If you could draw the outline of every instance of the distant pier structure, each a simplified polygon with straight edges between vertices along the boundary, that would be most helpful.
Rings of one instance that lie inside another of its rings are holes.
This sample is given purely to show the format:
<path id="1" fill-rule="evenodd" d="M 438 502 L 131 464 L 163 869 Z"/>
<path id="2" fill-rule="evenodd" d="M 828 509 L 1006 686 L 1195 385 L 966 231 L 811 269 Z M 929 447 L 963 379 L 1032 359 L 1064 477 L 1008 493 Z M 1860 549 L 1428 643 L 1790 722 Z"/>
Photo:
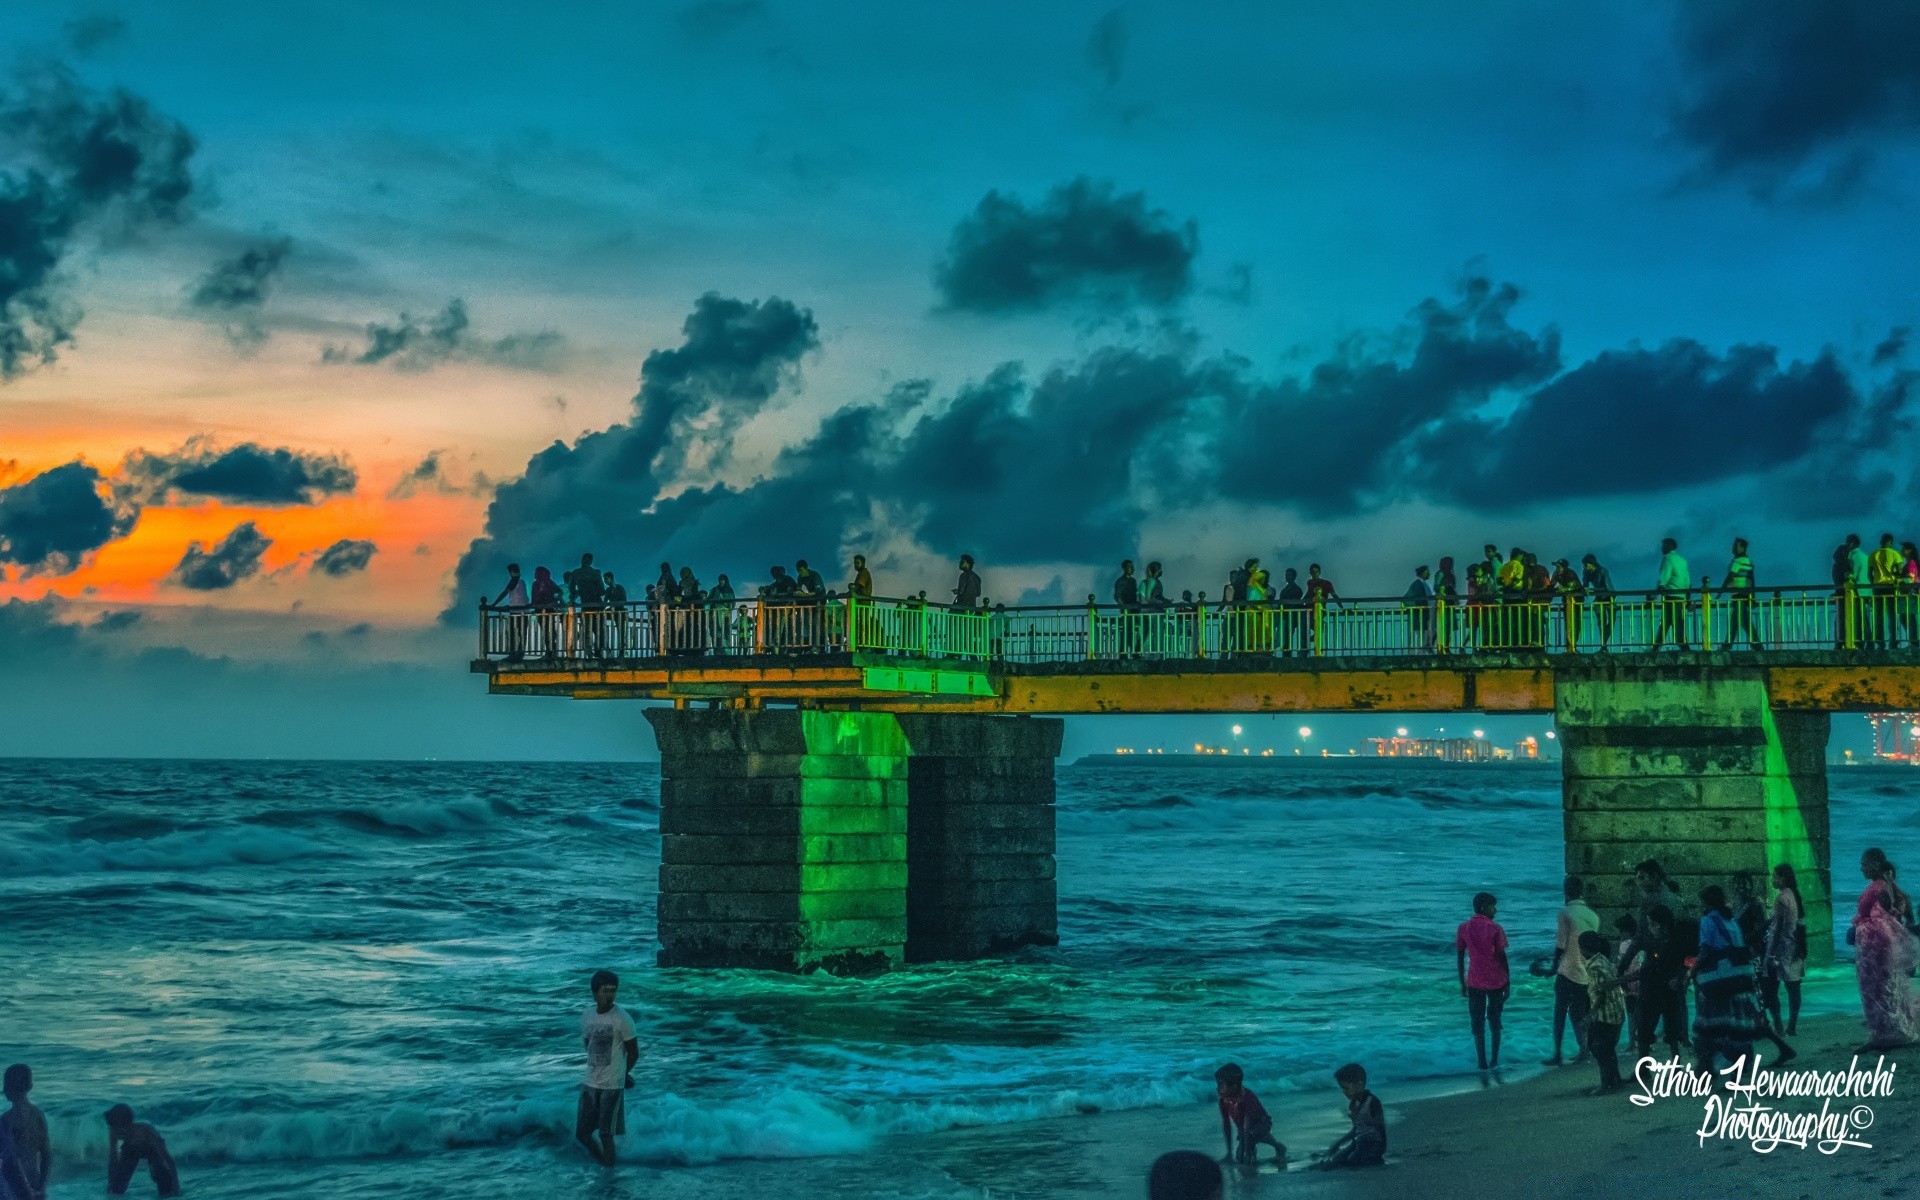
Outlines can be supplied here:
<path id="1" fill-rule="evenodd" d="M 967 959 L 1056 940 L 1054 772 L 1066 714 L 1550 713 L 1561 753 L 1565 868 L 1588 879 L 1590 901 L 1608 918 L 1633 906 L 1633 864 L 1659 859 L 1683 897 L 1742 871 L 1761 881 L 1780 862 L 1799 871 L 1815 962 L 1831 956 L 1830 850 L 1825 756 L 1832 712 L 1871 713 L 1894 751 L 1912 757 L 1920 732 L 1920 650 L 1896 634 L 1915 629 L 1920 596 L 1867 596 L 1821 587 L 1740 593 L 1660 593 L 1508 603 L 1410 605 L 1397 598 L 1294 607 L 1269 605 L 951 609 L 915 600 L 824 598 L 587 610 L 480 608 L 477 671 L 496 694 L 658 701 L 644 711 L 661 750 L 660 962 L 668 965 L 871 972 L 909 961 Z"/>

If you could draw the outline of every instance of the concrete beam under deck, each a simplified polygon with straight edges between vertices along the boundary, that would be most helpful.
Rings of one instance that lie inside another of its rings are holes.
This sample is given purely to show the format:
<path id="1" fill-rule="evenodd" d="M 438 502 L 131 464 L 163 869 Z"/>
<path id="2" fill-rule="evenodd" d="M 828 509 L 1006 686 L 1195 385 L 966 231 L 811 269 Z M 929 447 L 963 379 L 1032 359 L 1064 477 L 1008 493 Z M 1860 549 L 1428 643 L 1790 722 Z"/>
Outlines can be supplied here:
<path id="1" fill-rule="evenodd" d="M 1553 657 L 1514 655 L 1299 659 L 1109 660 L 1040 664 L 997 664 L 989 670 L 966 662 L 869 655 L 823 655 L 510 664 L 476 659 L 471 669 L 488 675 L 491 693 L 589 698 L 722 702 L 743 707 L 787 705 L 826 709 L 1019 715 L 1389 712 L 1484 712 L 1549 713 L 1555 709 L 1555 673 L 1593 669 L 1597 656 Z M 1684 653 L 1616 655 L 1598 662 L 1688 678 L 1706 669 L 1761 670 L 1776 709 L 1813 712 L 1920 709 L 1920 666 L 1889 661 L 1884 653 L 1857 651 L 1785 651 L 1769 653 Z M 874 682 L 964 675 L 983 683 L 976 688 L 933 691 L 882 690 Z"/>

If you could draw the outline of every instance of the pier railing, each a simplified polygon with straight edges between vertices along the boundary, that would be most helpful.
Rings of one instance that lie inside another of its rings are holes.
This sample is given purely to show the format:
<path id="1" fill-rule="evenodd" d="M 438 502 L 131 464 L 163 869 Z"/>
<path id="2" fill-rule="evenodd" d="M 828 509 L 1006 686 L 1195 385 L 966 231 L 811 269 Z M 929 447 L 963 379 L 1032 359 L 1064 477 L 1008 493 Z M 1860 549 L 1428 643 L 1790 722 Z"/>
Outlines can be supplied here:
<path id="1" fill-rule="evenodd" d="M 1271 656 L 1329 658 L 1500 653 L 1554 655 L 1652 651 L 1669 648 L 1761 650 L 1920 648 L 1920 590 L 1835 588 L 1828 586 L 1745 591 L 1621 592 L 1609 596 L 1565 595 L 1412 601 L 1402 598 L 1341 599 L 1319 603 L 1177 604 L 1129 607 L 1092 605 L 957 609 L 911 600 L 829 596 L 818 600 L 752 599 L 720 604 L 537 608 L 481 605 L 479 654 L 486 659 L 600 661 L 860 652 L 934 659 L 1033 664 L 1099 660 L 1193 660 Z"/>

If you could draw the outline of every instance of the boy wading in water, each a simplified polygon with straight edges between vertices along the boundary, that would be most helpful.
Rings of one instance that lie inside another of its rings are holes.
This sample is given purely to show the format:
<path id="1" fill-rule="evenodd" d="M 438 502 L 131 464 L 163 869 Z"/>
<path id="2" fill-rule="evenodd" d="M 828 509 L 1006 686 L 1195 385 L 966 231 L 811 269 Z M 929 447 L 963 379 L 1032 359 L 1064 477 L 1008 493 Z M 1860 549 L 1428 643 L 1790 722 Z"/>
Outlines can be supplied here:
<path id="1" fill-rule="evenodd" d="M 1226 1149 L 1225 1161 L 1255 1164 L 1260 1143 L 1271 1145 L 1275 1149 L 1277 1161 L 1285 1162 L 1287 1148 L 1272 1137 L 1272 1120 L 1255 1094 L 1244 1086 L 1242 1068 L 1232 1063 L 1222 1066 L 1216 1073 L 1216 1084 Z M 1239 1144 L 1236 1152 L 1235 1139 L 1236 1130 L 1239 1136 Z"/>
<path id="2" fill-rule="evenodd" d="M 108 1194 L 124 1195 L 139 1163 L 145 1160 L 160 1197 L 179 1197 L 181 1193 L 177 1169 L 162 1138 L 152 1125 L 134 1120 L 133 1110 L 125 1104 L 116 1104 L 107 1111 L 104 1118 L 109 1130 L 108 1177 Z"/>
<path id="3" fill-rule="evenodd" d="M 44 1200 L 51 1163 L 50 1137 L 45 1115 L 27 1099 L 32 1086 L 32 1072 L 25 1063 L 7 1067 L 4 1076 L 4 1092 L 12 1107 L 4 1114 L 0 1114 L 0 1157 L 4 1157 L 9 1178 L 0 1180 L 21 1191 L 23 1200 Z"/>
<path id="4" fill-rule="evenodd" d="M 624 1089 L 633 1086 L 630 1073 L 639 1058 L 635 1028 L 628 1014 L 615 1003 L 620 982 L 613 972 L 604 970 L 594 973 L 589 984 L 595 1004 L 581 1016 L 580 1027 L 587 1058 L 587 1073 L 579 1100 L 575 1138 L 603 1165 L 613 1167 L 616 1157 L 614 1137 L 624 1132 Z M 600 1140 L 597 1146 L 592 1137 L 597 1130 Z"/>
<path id="5" fill-rule="evenodd" d="M 1499 1067 L 1503 1006 L 1509 994 L 1510 976 L 1507 958 L 1507 939 L 1503 928 L 1494 921 L 1498 904 L 1492 893 L 1481 892 L 1472 897 L 1474 916 L 1458 928 L 1456 936 L 1457 966 L 1462 993 L 1467 1000 L 1480 1071 Z M 1489 1055 L 1486 1034 L 1491 1031 L 1491 1051 Z"/>

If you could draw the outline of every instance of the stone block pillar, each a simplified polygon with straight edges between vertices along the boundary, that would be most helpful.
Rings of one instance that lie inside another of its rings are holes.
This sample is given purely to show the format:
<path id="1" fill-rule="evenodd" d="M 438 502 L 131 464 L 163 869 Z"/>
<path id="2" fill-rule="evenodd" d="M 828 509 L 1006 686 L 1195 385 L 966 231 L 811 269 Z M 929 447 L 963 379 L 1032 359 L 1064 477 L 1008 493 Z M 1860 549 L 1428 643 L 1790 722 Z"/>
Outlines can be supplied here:
<path id="1" fill-rule="evenodd" d="M 969 959 L 1029 944 L 1053 945 L 1058 941 L 1055 869 L 1054 763 L 1061 749 L 1064 725 L 1060 719 L 954 714 L 900 714 L 898 720 L 910 750 L 907 796 L 907 956 L 910 961 Z"/>
<path id="2" fill-rule="evenodd" d="M 1770 868 L 1783 862 L 1795 868 L 1806 907 L 1811 962 L 1831 962 L 1832 924 L 1830 855 L 1825 751 L 1831 718 L 1825 713 L 1775 712 L 1769 702 L 1763 670 L 1710 667 L 1620 667 L 1583 665 L 1561 667 L 1556 676 L 1556 726 L 1563 753 L 1566 870 L 1587 880 L 1589 899 L 1609 932 L 1614 918 L 1633 907 L 1633 865 L 1648 858 L 1660 861 L 1686 905 L 1683 917 L 1696 916 L 1699 888 L 1716 883 L 1729 888 L 1733 873 L 1751 873 L 1764 899 Z"/>
<path id="3" fill-rule="evenodd" d="M 683 710 L 647 709 L 661 751 L 661 859 L 658 922 L 661 965 L 859 973 L 885 970 L 902 962 L 907 938 L 907 850 L 908 748 L 892 714 L 770 710 Z"/>

